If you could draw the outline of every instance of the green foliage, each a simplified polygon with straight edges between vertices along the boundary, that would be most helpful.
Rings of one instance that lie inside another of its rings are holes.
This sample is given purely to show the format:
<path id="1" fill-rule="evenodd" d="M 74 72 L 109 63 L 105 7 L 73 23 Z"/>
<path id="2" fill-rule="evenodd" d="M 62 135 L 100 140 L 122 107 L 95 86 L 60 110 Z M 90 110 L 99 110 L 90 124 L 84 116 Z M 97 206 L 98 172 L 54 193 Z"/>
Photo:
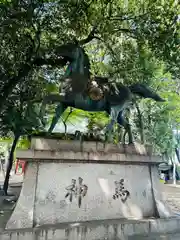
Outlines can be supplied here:
<path id="1" fill-rule="evenodd" d="M 113 52 L 115 47 L 125 39 L 125 43 L 128 39 L 133 39 L 136 44 L 147 46 L 157 57 L 167 62 L 173 67 L 179 63 L 179 21 L 178 17 L 179 13 L 179 6 L 177 1 L 168 1 L 168 3 L 160 0 L 153 2 L 149 0 L 145 2 L 132 0 L 125 2 L 120 0 L 110 1 L 37 1 L 23 1 L 18 0 L 14 1 L 7 1 L 1 2 L 0 9 L 0 23 L 2 31 L 0 32 L 1 46 L 0 54 L 1 64 L 1 77 L 3 85 L 1 90 L 5 98 L 12 92 L 13 88 L 19 81 L 23 81 L 23 77 L 33 73 L 34 67 L 38 66 L 41 67 L 42 63 L 39 59 L 44 60 L 47 55 L 53 57 L 54 61 L 48 62 L 49 67 L 56 65 L 58 56 L 58 46 L 75 38 L 79 40 L 87 36 L 93 27 L 96 27 L 95 35 L 95 39 L 105 46 L 106 51 Z"/>
<path id="2" fill-rule="evenodd" d="M 0 115 L 0 123 L 1 121 L 0 131 L 2 136 L 13 136 L 11 135 L 18 136 L 29 135 L 33 132 L 42 129 L 42 127 L 39 115 L 40 110 L 40 106 L 38 103 L 34 103 L 34 100 L 42 101 L 43 97 L 49 90 L 49 85 L 41 78 L 33 77 L 35 78 L 31 78 L 31 82 L 28 82 L 29 78 L 25 79 L 23 83 L 19 84 L 14 88 L 12 93 L 9 97 Z M 50 91 L 53 88 L 51 87 Z"/>
<path id="3" fill-rule="evenodd" d="M 152 77 L 152 85 L 157 86 L 161 92 L 161 96 L 167 101 L 162 104 L 158 104 L 149 100 L 142 100 L 138 103 L 141 110 L 140 114 L 143 122 L 143 129 L 145 136 L 145 143 L 153 145 L 155 151 L 161 153 L 166 152 L 170 155 L 175 147 L 176 143 L 174 139 L 173 129 L 179 128 L 180 124 L 180 117 L 179 119 L 180 110 L 179 106 L 180 96 L 176 92 L 176 86 L 170 75 L 166 74 L 163 75 L 163 72 L 159 71 L 157 75 L 154 79 Z M 134 130 L 135 132 L 138 125 L 140 117 L 138 112 L 136 111 L 133 116 L 134 118 L 135 126 Z M 160 72 L 162 74 L 160 77 Z M 154 85 L 153 83 L 154 80 Z"/>
<path id="4" fill-rule="evenodd" d="M 108 122 L 109 118 L 106 113 L 102 112 L 98 113 L 99 112 L 96 112 L 92 113 L 88 113 L 88 124 L 87 126 L 89 131 L 92 132 L 98 130 L 102 130 Z"/>
<path id="5" fill-rule="evenodd" d="M 135 99 L 137 104 L 131 111 L 130 121 L 136 140 L 142 140 L 146 143 L 151 143 L 157 151 L 165 151 L 169 146 L 173 147 L 172 140 L 172 128 L 179 128 L 180 115 L 179 102 L 179 86 L 180 48 L 179 15 L 180 5 L 174 0 L 166 1 L 156 0 L 139 1 L 131 0 L 125 1 L 117 0 L 111 1 L 91 0 L 57 1 L 51 0 L 37 1 L 5 0 L 0 2 L 0 24 L 1 28 L 0 35 L 1 44 L 0 55 L 0 106 L 1 134 L 10 136 L 16 132 L 25 135 L 29 134 L 39 128 L 38 109 L 39 105 L 33 104 L 36 100 L 40 101 L 47 92 L 58 92 L 60 85 L 59 80 L 64 73 L 63 60 L 59 58 L 58 46 L 74 39 L 81 41 L 85 39 L 94 28 L 94 35 L 90 37 L 85 47 L 90 57 L 92 74 L 107 76 L 113 81 L 120 81 L 127 85 L 137 82 L 142 82 L 154 88 L 167 100 L 165 104 L 156 104 L 152 101 Z M 89 119 L 88 129 L 94 129 L 96 125 L 101 128 L 107 121 L 106 116 L 101 113 L 88 113 L 78 110 L 74 110 L 67 119 L 69 108 L 62 117 L 63 121 L 75 122 L 84 117 Z M 52 111 L 52 107 L 49 107 L 49 115 Z M 139 105 L 140 112 L 136 111 Z"/>
<path id="6" fill-rule="evenodd" d="M 29 149 L 30 147 L 30 140 L 26 137 L 28 136 L 22 136 L 19 140 L 18 145 L 17 143 L 17 148 L 20 149 Z"/>

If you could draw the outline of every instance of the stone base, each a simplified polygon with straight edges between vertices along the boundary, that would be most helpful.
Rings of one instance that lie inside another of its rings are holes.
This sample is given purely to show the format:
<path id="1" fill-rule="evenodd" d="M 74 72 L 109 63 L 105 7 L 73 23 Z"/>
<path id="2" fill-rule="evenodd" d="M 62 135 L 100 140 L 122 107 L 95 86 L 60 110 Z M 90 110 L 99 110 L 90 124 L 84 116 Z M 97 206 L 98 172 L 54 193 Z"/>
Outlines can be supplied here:
<path id="1" fill-rule="evenodd" d="M 84 152 L 102 152 L 127 154 L 148 155 L 152 155 L 152 150 L 149 145 L 145 147 L 145 146 L 136 142 L 131 144 L 125 145 L 119 144 L 105 143 L 107 144 L 100 142 L 96 142 L 88 141 L 90 142 L 83 141 L 83 143 L 77 140 L 59 140 L 55 139 L 39 138 L 32 138 L 31 145 L 31 149 L 42 150 L 59 151 L 63 151 Z"/>
<path id="2" fill-rule="evenodd" d="M 141 239 L 142 236 L 150 236 L 156 234 L 165 234 L 176 233 L 180 232 L 180 218 L 173 218 L 171 219 L 148 219 L 139 221 L 135 220 L 127 220 L 129 221 L 121 220 L 93 221 L 84 223 L 80 222 L 55 225 L 48 225 L 31 229 L 7 230 L 0 234 L 0 239 L 3 240 L 25 240 L 23 239 L 30 240 L 89 240 L 118 240 Z"/>
<path id="3" fill-rule="evenodd" d="M 158 173 L 157 166 L 161 161 L 158 157 L 149 156 L 140 154 L 127 154 L 114 147 L 107 152 L 95 150 L 96 143 L 89 143 L 82 146 L 84 150 L 80 151 L 78 143 L 44 139 L 32 139 L 32 150 L 21 151 L 17 152 L 17 157 L 28 162 L 21 193 L 15 209 L 6 227 L 7 229 L 30 228 L 50 224 L 54 224 L 74 222 L 89 222 L 97 220 L 120 219 L 141 219 L 149 217 L 168 217 L 172 214 L 164 203 L 161 195 L 160 184 Z"/>

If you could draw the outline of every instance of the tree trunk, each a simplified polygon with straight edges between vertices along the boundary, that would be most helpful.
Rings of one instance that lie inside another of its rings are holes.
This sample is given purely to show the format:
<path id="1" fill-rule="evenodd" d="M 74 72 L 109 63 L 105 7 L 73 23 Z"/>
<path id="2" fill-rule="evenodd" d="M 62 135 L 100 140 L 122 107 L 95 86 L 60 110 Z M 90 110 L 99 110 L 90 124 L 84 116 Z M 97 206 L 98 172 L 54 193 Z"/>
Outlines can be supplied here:
<path id="1" fill-rule="evenodd" d="M 0 167 L 3 174 L 4 179 L 5 178 L 5 174 L 3 164 L 1 158 L 0 160 Z"/>
<path id="2" fill-rule="evenodd" d="M 176 185 L 176 163 L 174 161 L 173 166 L 173 184 Z"/>
<path id="3" fill-rule="evenodd" d="M 14 152 L 18 141 L 20 136 L 19 135 L 15 135 L 13 143 L 11 149 L 10 153 L 7 167 L 6 174 L 4 182 L 3 189 L 6 196 L 7 194 L 7 192 L 9 184 L 10 173 L 13 165 L 14 156 Z"/>
<path id="4" fill-rule="evenodd" d="M 180 162 L 180 153 L 178 148 L 175 148 L 176 157 L 177 157 L 179 164 Z"/>

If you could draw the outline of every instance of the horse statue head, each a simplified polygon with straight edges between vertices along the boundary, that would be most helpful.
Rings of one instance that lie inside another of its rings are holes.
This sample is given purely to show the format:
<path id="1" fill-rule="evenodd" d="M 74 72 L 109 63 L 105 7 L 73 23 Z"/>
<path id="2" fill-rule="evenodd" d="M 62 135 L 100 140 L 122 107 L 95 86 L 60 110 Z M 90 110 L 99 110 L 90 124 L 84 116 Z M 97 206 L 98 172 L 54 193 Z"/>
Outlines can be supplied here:
<path id="1" fill-rule="evenodd" d="M 84 49 L 76 42 L 74 43 L 68 43 L 60 46 L 57 50 L 60 56 L 64 58 L 68 63 L 67 67 L 66 68 L 65 73 L 62 79 L 61 80 L 65 92 L 66 92 L 71 89 L 71 91 L 75 94 L 79 92 L 81 92 L 85 90 L 89 79 L 90 79 L 90 65 L 89 58 Z"/>
<path id="2" fill-rule="evenodd" d="M 71 92 L 71 95 L 76 95 L 77 93 L 81 93 L 83 92 L 86 96 L 87 95 L 93 100 L 99 100 L 103 98 L 104 92 L 103 88 L 100 86 L 104 83 L 103 82 L 104 79 L 107 84 L 108 79 L 107 78 L 97 77 L 91 78 L 90 69 L 90 63 L 89 58 L 85 51 L 80 45 L 77 41 L 73 43 L 69 43 L 64 45 L 61 45 L 58 49 L 59 55 L 65 59 L 68 64 L 66 68 L 65 73 L 61 81 L 62 82 L 61 91 L 62 92 L 66 93 Z"/>

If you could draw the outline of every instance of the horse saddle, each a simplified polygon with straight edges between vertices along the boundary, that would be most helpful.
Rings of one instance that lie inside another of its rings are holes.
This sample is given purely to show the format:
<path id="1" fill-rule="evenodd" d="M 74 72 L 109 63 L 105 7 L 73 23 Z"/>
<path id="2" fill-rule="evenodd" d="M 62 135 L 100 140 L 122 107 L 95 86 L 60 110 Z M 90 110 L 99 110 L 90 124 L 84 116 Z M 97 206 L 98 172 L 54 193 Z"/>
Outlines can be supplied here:
<path id="1" fill-rule="evenodd" d="M 105 93 L 109 90 L 108 78 L 99 77 L 95 77 L 90 79 L 85 79 L 85 77 L 80 74 L 73 74 L 73 76 L 71 76 L 68 78 L 66 78 L 61 86 L 61 92 L 65 92 L 70 94 L 84 93 L 89 96 L 92 100 L 98 101 L 104 98 Z"/>
<path id="2" fill-rule="evenodd" d="M 89 80 L 87 86 L 87 93 L 92 100 L 98 101 L 102 99 L 103 99 L 105 94 L 108 89 L 108 78 L 98 77 L 94 77 L 94 78 Z"/>

